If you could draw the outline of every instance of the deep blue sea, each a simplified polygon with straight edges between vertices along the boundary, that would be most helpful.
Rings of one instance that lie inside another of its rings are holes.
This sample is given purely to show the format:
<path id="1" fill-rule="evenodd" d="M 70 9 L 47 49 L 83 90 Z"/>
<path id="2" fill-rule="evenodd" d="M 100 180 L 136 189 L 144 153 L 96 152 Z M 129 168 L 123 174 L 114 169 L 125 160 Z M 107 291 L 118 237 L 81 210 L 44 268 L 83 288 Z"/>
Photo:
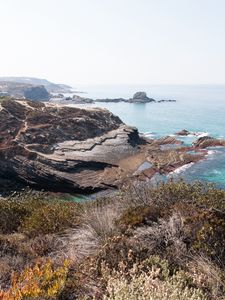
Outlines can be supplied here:
<path id="1" fill-rule="evenodd" d="M 177 103 L 157 103 L 139 104 L 117 103 L 98 103 L 93 106 L 105 107 L 117 115 L 127 124 L 137 127 L 139 131 L 150 137 L 159 137 L 165 135 L 172 135 L 178 131 L 184 129 L 204 135 L 225 138 L 225 85 L 188 85 L 184 86 L 178 85 L 112 85 L 108 86 L 76 86 L 76 90 L 86 92 L 80 95 L 94 99 L 99 98 L 131 98 L 136 91 L 144 91 L 151 97 L 157 100 L 166 99 L 176 99 Z M 210 150 L 207 159 L 180 171 L 178 175 L 190 180 L 202 180 L 212 182 L 220 187 L 225 188 L 225 148 L 215 148 Z M 189 136 L 182 139 L 185 144 L 189 144 L 197 137 Z"/>

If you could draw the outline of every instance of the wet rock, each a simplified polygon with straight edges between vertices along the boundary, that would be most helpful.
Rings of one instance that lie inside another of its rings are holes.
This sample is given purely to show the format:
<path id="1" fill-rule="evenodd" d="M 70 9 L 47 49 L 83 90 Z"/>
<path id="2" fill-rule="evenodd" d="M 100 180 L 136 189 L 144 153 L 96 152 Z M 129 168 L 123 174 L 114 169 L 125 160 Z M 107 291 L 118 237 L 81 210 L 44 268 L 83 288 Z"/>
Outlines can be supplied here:
<path id="1" fill-rule="evenodd" d="M 190 133 L 188 130 L 184 129 L 176 133 L 176 135 L 181 136 L 188 136 Z"/>
<path id="2" fill-rule="evenodd" d="M 171 102 L 177 102 L 177 100 L 171 99 L 166 100 L 168 99 L 161 99 L 163 100 L 159 100 L 158 103 Z"/>

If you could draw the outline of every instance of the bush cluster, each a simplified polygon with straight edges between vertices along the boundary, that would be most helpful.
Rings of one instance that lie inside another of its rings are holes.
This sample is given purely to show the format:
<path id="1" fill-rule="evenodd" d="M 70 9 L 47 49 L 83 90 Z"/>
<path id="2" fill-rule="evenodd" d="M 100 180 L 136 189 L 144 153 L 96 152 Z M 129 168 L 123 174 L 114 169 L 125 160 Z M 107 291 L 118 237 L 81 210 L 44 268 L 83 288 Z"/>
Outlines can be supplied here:
<path id="1" fill-rule="evenodd" d="M 219 190 L 212 186 L 200 183 L 187 183 L 182 180 L 176 182 L 171 180 L 156 186 L 138 185 L 126 186 L 113 197 L 80 204 L 69 201 L 62 201 L 53 197 L 24 192 L 19 196 L 0 200 L 0 300 L 50 299 L 54 300 L 93 299 L 118 300 L 123 299 L 166 300 L 225 300 L 225 191 Z"/>

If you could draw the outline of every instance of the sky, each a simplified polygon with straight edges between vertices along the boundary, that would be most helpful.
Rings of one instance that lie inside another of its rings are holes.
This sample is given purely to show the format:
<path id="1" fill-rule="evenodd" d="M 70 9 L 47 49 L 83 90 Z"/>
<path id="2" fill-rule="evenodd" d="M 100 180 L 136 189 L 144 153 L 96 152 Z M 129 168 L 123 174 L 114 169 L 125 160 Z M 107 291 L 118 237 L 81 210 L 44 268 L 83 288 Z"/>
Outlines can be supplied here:
<path id="1" fill-rule="evenodd" d="M 0 76 L 30 76 L 49 79 L 54 82 L 73 84 L 193 84 L 225 84 L 225 0 L 0 0 Z"/>

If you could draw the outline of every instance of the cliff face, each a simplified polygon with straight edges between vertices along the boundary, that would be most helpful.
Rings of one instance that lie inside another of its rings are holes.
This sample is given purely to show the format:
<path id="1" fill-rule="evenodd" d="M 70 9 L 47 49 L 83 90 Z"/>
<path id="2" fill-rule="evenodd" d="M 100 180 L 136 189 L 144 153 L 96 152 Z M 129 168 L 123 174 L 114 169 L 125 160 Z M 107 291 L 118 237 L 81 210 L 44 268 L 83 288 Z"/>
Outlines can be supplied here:
<path id="1" fill-rule="evenodd" d="M 103 189 L 109 186 L 116 186 L 120 179 L 121 171 L 118 165 L 118 161 L 137 152 L 141 140 L 136 129 L 125 125 L 122 121 L 107 110 L 99 109 L 92 109 L 86 110 L 77 108 L 52 105 L 48 105 L 38 102 L 33 102 L 25 100 L 18 101 L 12 100 L 2 100 L 0 106 L 0 130 L 1 134 L 0 141 L 0 177 L 15 180 L 20 180 L 28 184 L 49 190 L 68 191 L 89 191 L 95 189 Z"/>

